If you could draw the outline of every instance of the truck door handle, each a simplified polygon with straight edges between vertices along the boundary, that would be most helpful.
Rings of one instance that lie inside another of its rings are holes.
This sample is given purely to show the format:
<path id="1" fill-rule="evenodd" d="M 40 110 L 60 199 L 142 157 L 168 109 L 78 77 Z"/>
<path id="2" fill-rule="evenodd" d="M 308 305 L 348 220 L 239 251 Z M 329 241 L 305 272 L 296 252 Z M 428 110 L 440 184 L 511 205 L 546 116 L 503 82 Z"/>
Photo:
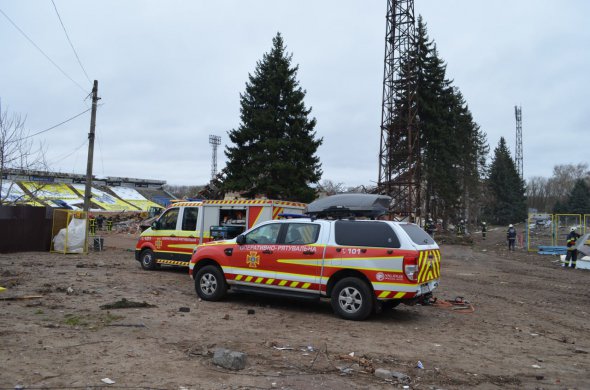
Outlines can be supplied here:
<path id="1" fill-rule="evenodd" d="M 303 251 L 302 253 L 305 255 L 312 255 L 316 253 L 313 251 Z"/>
<path id="2" fill-rule="evenodd" d="M 340 248 L 336 248 L 336 252 L 340 253 L 342 249 Z"/>
<path id="3" fill-rule="evenodd" d="M 261 253 L 266 254 L 271 254 L 274 252 L 271 250 L 265 250 Z"/>
<path id="4" fill-rule="evenodd" d="M 172 234 L 170 234 L 170 237 L 176 237 L 176 235 Z"/>
<path id="5" fill-rule="evenodd" d="M 233 253 L 233 248 L 227 248 L 223 250 L 225 251 L 224 252 L 227 256 L 231 256 Z"/>
<path id="6" fill-rule="evenodd" d="M 391 250 L 387 250 L 387 254 L 393 254 L 393 250 L 389 249 Z"/>

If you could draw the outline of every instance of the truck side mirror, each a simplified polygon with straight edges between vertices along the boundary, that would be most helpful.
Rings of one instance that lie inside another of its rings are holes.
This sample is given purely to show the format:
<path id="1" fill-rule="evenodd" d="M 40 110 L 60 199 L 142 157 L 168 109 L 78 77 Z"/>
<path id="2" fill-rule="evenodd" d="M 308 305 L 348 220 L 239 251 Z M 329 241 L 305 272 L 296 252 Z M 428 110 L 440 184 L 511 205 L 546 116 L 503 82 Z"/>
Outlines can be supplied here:
<path id="1" fill-rule="evenodd" d="M 236 237 L 236 243 L 240 245 L 242 245 L 246 243 L 246 239 L 244 235 L 242 234 L 241 234 Z"/>
<path id="2" fill-rule="evenodd" d="M 158 222 L 157 220 L 152 222 L 151 227 L 154 230 L 158 230 L 160 227 L 159 220 Z"/>

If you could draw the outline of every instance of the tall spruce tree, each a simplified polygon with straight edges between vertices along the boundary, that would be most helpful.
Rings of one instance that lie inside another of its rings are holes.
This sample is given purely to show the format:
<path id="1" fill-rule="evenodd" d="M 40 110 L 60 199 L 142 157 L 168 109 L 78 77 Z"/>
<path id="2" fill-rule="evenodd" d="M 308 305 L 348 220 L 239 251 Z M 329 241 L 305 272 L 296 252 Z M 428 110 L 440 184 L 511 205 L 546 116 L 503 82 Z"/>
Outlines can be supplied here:
<path id="1" fill-rule="evenodd" d="M 527 217 L 525 186 L 518 173 L 514 162 L 507 147 L 505 139 L 502 136 L 497 147 L 494 152 L 494 157 L 491 165 L 488 183 L 489 194 L 487 212 L 488 220 L 494 223 L 502 225 L 524 221 Z"/>
<path id="2" fill-rule="evenodd" d="M 306 93 L 300 86 L 296 78 L 298 66 L 291 66 L 292 55 L 286 52 L 282 36 L 279 32 L 273 39 L 273 47 L 257 64 L 254 74 L 249 76 L 245 92 L 240 95 L 241 113 L 241 123 L 239 128 L 229 131 L 229 136 L 234 145 L 226 147 L 225 153 L 228 159 L 227 165 L 224 170 L 226 177 L 224 184 L 225 190 L 242 191 L 247 198 L 265 194 L 268 198 L 309 202 L 315 198 L 315 190 L 309 186 L 319 181 L 322 174 L 320 161 L 316 153 L 323 140 L 317 138 L 314 130 L 316 123 L 315 118 L 309 118 L 312 109 L 307 109 L 303 101 Z"/>
<path id="3" fill-rule="evenodd" d="M 396 113 L 394 127 L 403 128 L 407 125 L 407 95 L 415 90 L 414 108 L 417 114 L 416 124 L 420 133 L 420 148 L 416 158 L 421 160 L 422 197 L 425 207 L 425 213 L 445 221 L 456 220 L 467 217 L 467 210 L 476 208 L 481 192 L 482 180 L 486 173 L 486 159 L 488 148 L 485 134 L 475 122 L 461 93 L 446 76 L 446 65 L 439 55 L 433 40 L 428 37 L 426 25 L 419 16 L 416 33 L 416 41 L 407 61 L 403 64 L 396 87 L 401 89 L 400 100 L 395 102 Z M 399 161 L 392 161 L 393 170 L 403 171 L 407 163 L 403 153 L 398 153 L 400 157 Z M 407 140 L 403 133 L 396 148 L 402 152 Z"/>

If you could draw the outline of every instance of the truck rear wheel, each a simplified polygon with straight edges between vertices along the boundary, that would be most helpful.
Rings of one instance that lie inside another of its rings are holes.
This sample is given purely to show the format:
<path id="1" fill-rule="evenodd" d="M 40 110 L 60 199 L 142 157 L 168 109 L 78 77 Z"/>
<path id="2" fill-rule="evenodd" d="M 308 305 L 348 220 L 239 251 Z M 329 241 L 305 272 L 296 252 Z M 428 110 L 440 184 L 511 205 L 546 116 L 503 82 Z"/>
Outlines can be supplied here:
<path id="1" fill-rule="evenodd" d="M 145 270 L 153 270 L 158 268 L 159 266 L 154 255 L 153 251 L 149 249 L 146 249 L 141 252 L 140 259 L 141 267 Z"/>
<path id="2" fill-rule="evenodd" d="M 372 292 L 368 285 L 361 279 L 354 277 L 347 277 L 337 282 L 331 294 L 331 304 L 333 309 L 336 314 L 345 319 L 358 321 L 366 319 L 372 311 L 373 305 Z"/>
<path id="3" fill-rule="evenodd" d="M 198 296 L 202 299 L 208 301 L 217 301 L 223 298 L 227 291 L 227 285 L 224 277 L 220 269 L 213 265 L 207 265 L 202 268 L 196 273 L 195 280 L 195 289 Z"/>

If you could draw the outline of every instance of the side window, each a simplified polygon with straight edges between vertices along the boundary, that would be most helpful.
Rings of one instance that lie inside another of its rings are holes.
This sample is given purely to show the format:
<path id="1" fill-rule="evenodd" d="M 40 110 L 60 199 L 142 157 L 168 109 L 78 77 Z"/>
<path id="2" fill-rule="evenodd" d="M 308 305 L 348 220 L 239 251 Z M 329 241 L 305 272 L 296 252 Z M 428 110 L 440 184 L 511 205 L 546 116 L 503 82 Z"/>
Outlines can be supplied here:
<path id="1" fill-rule="evenodd" d="M 269 224 L 260 227 L 250 232 L 245 236 L 246 240 L 246 244 L 276 244 L 281 226 L 281 224 Z"/>
<path id="2" fill-rule="evenodd" d="M 338 245 L 353 246 L 381 247 L 388 248 L 399 248 L 400 244 L 399 240 L 392 228 L 386 222 L 372 221 L 348 221 L 342 220 L 335 222 L 335 240 Z"/>
<path id="3" fill-rule="evenodd" d="M 192 231 L 196 230 L 197 221 L 198 213 L 198 208 L 192 207 L 188 207 L 184 209 L 184 210 L 182 222 L 182 230 L 185 231 Z"/>
<path id="4" fill-rule="evenodd" d="M 179 208 L 174 208 L 167 211 L 160 217 L 159 221 L 160 229 L 163 230 L 175 230 L 176 228 L 177 221 L 179 212 Z"/>
<path id="5" fill-rule="evenodd" d="M 294 224 L 288 224 L 286 233 L 285 238 L 285 244 L 298 245 L 306 245 L 315 243 L 317 241 L 320 229 L 320 225 L 315 224 L 292 223 Z"/>

